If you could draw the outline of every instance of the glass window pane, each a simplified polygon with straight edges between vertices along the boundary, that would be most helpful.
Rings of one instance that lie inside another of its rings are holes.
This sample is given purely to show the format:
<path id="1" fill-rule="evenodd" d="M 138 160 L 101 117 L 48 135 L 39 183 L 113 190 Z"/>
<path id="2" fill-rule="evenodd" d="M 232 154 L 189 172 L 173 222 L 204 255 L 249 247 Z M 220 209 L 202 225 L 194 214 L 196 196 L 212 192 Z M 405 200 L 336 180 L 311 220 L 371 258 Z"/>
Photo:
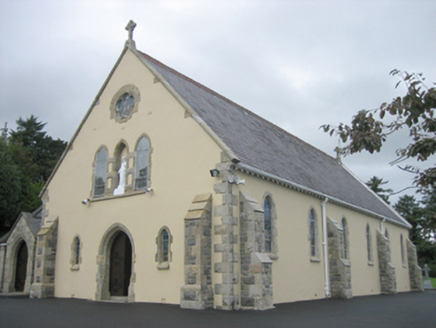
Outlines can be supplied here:
<path id="1" fill-rule="evenodd" d="M 101 148 L 98 152 L 96 157 L 95 168 L 94 192 L 94 197 L 104 196 L 106 178 L 107 164 L 107 153 L 105 149 Z"/>
<path id="2" fill-rule="evenodd" d="M 138 143 L 136 152 L 135 165 L 135 189 L 144 189 L 147 187 L 148 175 L 149 150 L 149 143 L 148 138 L 142 137 Z"/>
<path id="3" fill-rule="evenodd" d="M 163 250 L 162 255 L 162 260 L 163 262 L 167 262 L 168 261 L 169 237 L 167 230 L 163 230 L 162 233 L 162 237 L 161 235 L 162 241 L 162 246 Z"/>
<path id="4" fill-rule="evenodd" d="M 264 224 L 265 244 L 265 252 L 271 252 L 271 240 L 272 242 L 271 235 L 271 225 L 272 221 L 271 210 L 271 204 L 269 198 L 270 197 L 266 197 L 264 203 Z"/>
<path id="5" fill-rule="evenodd" d="M 311 255 L 312 257 L 316 256 L 315 239 L 315 218 L 313 209 L 311 209 L 310 214 L 309 220 L 310 226 L 310 243 Z"/>

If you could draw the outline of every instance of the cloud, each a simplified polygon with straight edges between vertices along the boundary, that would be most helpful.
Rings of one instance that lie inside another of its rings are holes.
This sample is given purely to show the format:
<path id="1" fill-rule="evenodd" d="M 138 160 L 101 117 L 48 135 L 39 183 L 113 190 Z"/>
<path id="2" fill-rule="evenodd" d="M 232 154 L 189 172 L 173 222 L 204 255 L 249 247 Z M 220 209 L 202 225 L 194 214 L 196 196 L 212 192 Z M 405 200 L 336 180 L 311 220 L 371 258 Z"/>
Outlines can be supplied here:
<path id="1" fill-rule="evenodd" d="M 138 23 L 133 35 L 138 48 L 194 79 L 269 120 L 332 156 L 338 141 L 319 130 L 320 124 L 348 122 L 359 109 L 373 109 L 405 91 L 393 89 L 397 80 L 387 74 L 394 68 L 425 73 L 429 81 L 436 81 L 436 68 L 434 64 L 435 44 L 434 40 L 436 3 L 428 1 L 239 1 L 189 1 L 0 1 L 0 125 L 7 121 L 11 127 L 16 119 L 34 114 L 47 123 L 48 134 L 66 140 L 70 139 L 120 54 L 128 34 L 124 28 L 130 18 Z M 383 153 L 377 156 L 363 155 L 352 156 L 343 160 L 363 181 L 374 175 L 378 175 L 400 186 L 410 184 L 410 178 L 397 169 L 388 165 L 396 149 L 406 141 L 403 135 L 387 146 Z"/>

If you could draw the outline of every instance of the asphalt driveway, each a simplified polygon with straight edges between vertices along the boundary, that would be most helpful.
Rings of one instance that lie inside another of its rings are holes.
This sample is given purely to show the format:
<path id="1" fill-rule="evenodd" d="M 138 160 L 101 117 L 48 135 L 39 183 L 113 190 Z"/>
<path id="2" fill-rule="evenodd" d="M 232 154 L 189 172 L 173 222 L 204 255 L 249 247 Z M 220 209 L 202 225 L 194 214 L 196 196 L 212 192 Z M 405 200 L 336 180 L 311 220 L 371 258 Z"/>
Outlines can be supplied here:
<path id="1" fill-rule="evenodd" d="M 0 327 L 17 328 L 51 328 L 124 327 L 122 328 L 137 327 L 248 327 L 252 328 L 261 327 L 333 327 L 337 328 L 348 327 L 392 327 L 399 328 L 403 327 L 436 328 L 436 291 L 428 291 L 421 293 L 403 293 L 395 295 L 386 295 L 358 297 L 347 300 L 322 300 L 290 303 L 276 305 L 276 309 L 262 312 L 254 311 L 237 311 L 229 312 L 214 310 L 199 311 L 193 310 L 184 310 L 175 305 L 143 303 L 135 303 L 127 304 L 98 302 L 74 299 L 30 299 L 25 297 L 9 296 L 0 296 Z"/>

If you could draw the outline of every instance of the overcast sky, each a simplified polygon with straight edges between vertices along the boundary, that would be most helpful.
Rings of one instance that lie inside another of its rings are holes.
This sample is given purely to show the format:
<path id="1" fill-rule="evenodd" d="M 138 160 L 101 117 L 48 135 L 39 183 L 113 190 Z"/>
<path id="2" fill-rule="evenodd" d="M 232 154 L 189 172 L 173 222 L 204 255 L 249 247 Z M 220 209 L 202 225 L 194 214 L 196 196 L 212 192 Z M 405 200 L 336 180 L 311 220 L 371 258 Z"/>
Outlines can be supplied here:
<path id="1" fill-rule="evenodd" d="M 403 1 L 326 1 L 244 0 L 110 1 L 88 0 L 84 1 L 0 0 L 0 123 L 14 129 L 16 119 L 33 114 L 47 124 L 46 129 L 52 137 L 69 141 L 123 49 L 127 34 L 124 28 L 131 18 L 138 24 L 134 32 L 137 48 L 281 127 L 332 156 L 338 141 L 318 129 L 323 124 L 348 123 L 359 109 L 375 109 L 382 103 L 404 93 L 404 88 L 394 89 L 397 79 L 388 74 L 393 69 L 424 73 L 429 84 L 436 81 L 436 1 L 425 0 Z M 395 149 L 407 142 L 407 132 L 389 143 L 380 155 L 353 155 L 342 160 L 363 182 L 376 175 L 390 181 L 389 186 L 397 191 L 411 184 L 411 176 L 387 164 L 395 158 Z"/>

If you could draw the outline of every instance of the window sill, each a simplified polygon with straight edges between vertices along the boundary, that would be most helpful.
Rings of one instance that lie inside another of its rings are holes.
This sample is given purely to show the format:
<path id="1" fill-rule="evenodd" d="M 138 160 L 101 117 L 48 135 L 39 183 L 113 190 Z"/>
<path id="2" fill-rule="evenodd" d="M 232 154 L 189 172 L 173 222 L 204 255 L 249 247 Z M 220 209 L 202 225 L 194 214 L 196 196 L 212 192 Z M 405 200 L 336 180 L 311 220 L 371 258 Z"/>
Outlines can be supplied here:
<path id="1" fill-rule="evenodd" d="M 320 263 L 321 261 L 321 259 L 317 257 L 311 257 L 310 260 L 310 262 L 316 263 Z"/>
<path id="2" fill-rule="evenodd" d="M 402 264 L 403 269 L 404 268 L 407 268 L 407 265 L 406 264 Z"/>
<path id="3" fill-rule="evenodd" d="M 160 270 L 169 270 L 170 267 L 169 262 L 162 262 L 158 264 L 157 269 Z"/>
<path id="4" fill-rule="evenodd" d="M 97 202 L 115 199 L 133 196 L 145 194 L 150 193 L 145 190 L 140 190 L 136 191 L 129 191 L 121 195 L 112 195 L 99 197 L 95 197 L 91 198 L 90 202 Z"/>
<path id="5" fill-rule="evenodd" d="M 368 261 L 367 265 L 368 263 L 368 266 L 374 266 L 374 262 L 370 261 Z"/>

